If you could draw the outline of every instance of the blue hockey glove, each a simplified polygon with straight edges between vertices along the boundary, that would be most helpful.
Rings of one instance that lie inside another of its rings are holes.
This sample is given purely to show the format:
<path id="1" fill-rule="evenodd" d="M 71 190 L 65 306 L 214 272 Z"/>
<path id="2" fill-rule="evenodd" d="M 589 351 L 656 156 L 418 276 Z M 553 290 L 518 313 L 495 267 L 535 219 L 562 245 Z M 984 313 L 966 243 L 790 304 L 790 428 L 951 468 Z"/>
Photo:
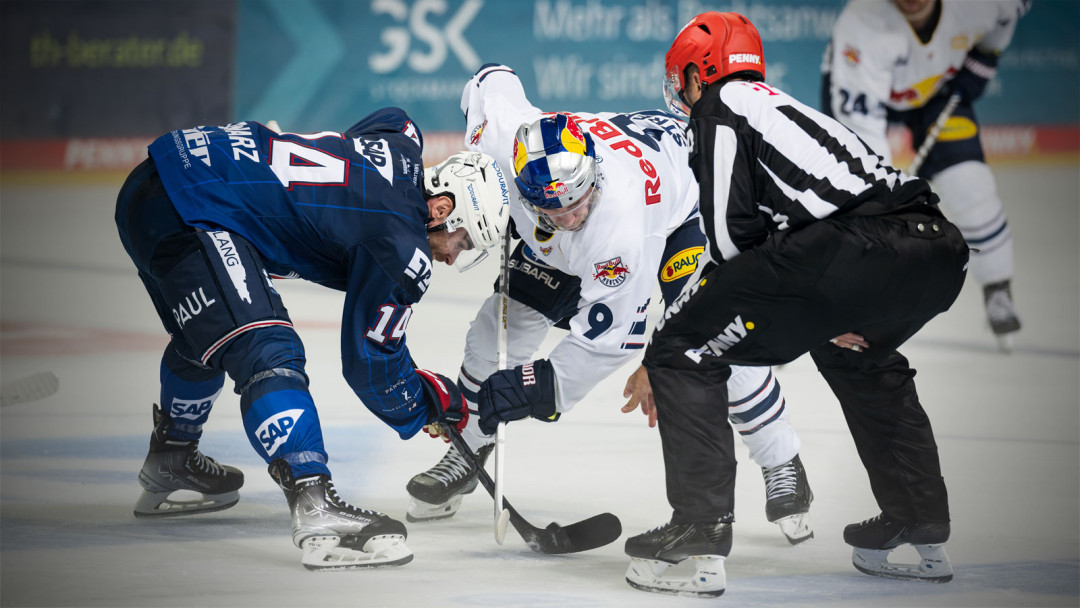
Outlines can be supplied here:
<path id="1" fill-rule="evenodd" d="M 960 94 L 962 104 L 970 104 L 981 96 L 990 80 L 994 77 L 999 59 L 998 54 L 983 53 L 973 48 L 968 54 L 964 62 L 963 67 L 951 80 L 946 83 L 943 93 L 946 98 L 953 92 Z"/>
<path id="2" fill-rule="evenodd" d="M 552 365 L 546 359 L 541 359 L 512 369 L 497 371 L 483 382 L 478 393 L 479 427 L 487 435 L 495 432 L 499 423 L 517 420 L 530 416 L 548 422 L 557 421 L 560 415 L 556 410 L 555 377 Z"/>
<path id="3" fill-rule="evenodd" d="M 455 427 L 459 433 L 464 431 L 468 420 L 469 412 L 466 401 L 457 384 L 444 375 L 422 369 L 416 369 L 429 410 L 428 424 L 423 429 L 433 437 L 441 437 L 445 442 L 449 442 L 450 438 L 440 426 L 447 425 Z"/>

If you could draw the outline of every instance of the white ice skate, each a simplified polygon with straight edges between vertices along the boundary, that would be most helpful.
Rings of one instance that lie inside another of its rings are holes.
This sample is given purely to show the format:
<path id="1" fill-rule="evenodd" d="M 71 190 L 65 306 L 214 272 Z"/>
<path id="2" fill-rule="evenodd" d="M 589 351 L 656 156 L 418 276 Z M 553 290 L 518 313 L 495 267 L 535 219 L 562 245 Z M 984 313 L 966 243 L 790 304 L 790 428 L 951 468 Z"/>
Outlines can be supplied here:
<path id="1" fill-rule="evenodd" d="M 882 514 L 865 521 L 847 526 L 844 531 L 844 541 L 854 547 L 852 561 L 856 569 L 866 574 L 897 579 L 943 583 L 953 580 L 953 570 L 943 546 L 951 533 L 949 523 L 913 524 L 903 523 Z M 895 563 L 888 560 L 891 552 L 905 545 L 911 545 L 919 553 L 920 561 L 916 564 Z"/>
<path id="2" fill-rule="evenodd" d="M 310 570 L 327 571 L 402 565 L 412 560 L 413 554 L 405 543 L 407 534 L 404 524 L 376 511 L 356 508 L 341 499 L 328 476 L 320 474 L 294 479 L 289 466 L 284 460 L 275 460 L 269 466 L 270 473 L 285 493 L 291 512 L 293 543 L 302 549 L 301 565 Z"/>
<path id="3" fill-rule="evenodd" d="M 669 523 L 643 534 L 629 538 L 626 542 L 625 551 L 632 558 L 626 573 L 626 582 L 636 589 L 657 593 L 696 597 L 718 597 L 724 593 L 726 586 L 725 560 L 730 551 L 732 539 L 730 523 L 701 524 L 673 524 Z"/>

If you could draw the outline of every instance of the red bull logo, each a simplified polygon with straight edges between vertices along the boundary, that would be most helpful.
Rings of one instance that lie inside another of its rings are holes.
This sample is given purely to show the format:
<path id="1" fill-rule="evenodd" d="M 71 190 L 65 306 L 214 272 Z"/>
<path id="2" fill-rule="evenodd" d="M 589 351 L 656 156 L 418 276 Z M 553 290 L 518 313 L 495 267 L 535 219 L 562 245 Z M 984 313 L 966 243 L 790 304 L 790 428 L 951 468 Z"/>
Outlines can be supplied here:
<path id="1" fill-rule="evenodd" d="M 626 279 L 630 273 L 629 269 L 622 262 L 620 256 L 603 262 L 594 264 L 596 272 L 592 277 L 608 287 L 615 287 L 621 285 Z"/>
<path id="2" fill-rule="evenodd" d="M 544 187 L 544 199 L 556 199 L 567 194 L 568 189 L 564 182 L 554 181 Z"/>
<path id="3" fill-rule="evenodd" d="M 474 128 L 471 134 L 469 142 L 473 146 L 477 145 L 482 136 L 485 127 L 486 127 L 487 122 L 486 118 L 481 124 Z M 516 141 L 515 139 L 515 155 L 516 153 Z"/>
<path id="4" fill-rule="evenodd" d="M 860 63 L 860 51 L 848 45 L 843 49 L 843 55 L 847 62 L 851 65 L 856 65 Z"/>

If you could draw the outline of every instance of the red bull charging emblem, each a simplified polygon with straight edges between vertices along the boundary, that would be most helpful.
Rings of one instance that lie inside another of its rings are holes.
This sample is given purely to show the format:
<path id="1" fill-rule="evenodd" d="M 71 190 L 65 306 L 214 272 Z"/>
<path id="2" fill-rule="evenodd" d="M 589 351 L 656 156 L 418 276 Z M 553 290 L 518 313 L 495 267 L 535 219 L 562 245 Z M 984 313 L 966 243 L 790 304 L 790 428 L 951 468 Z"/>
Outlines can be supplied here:
<path id="1" fill-rule="evenodd" d="M 621 257 L 617 257 L 604 262 L 594 264 L 596 272 L 593 276 L 594 280 L 598 280 L 603 284 L 610 287 L 615 287 L 621 285 L 629 275 L 630 271 L 622 262 Z"/>

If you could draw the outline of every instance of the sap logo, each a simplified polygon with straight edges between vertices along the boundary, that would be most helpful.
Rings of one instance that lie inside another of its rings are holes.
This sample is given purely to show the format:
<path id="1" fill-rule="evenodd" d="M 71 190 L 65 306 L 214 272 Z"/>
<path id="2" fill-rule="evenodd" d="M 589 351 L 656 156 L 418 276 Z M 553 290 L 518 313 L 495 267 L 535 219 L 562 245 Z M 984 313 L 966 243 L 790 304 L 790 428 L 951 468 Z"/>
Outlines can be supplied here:
<path id="1" fill-rule="evenodd" d="M 424 252 L 417 248 L 414 253 L 413 257 L 404 271 L 406 276 L 416 281 L 421 293 L 425 293 L 430 283 L 432 265 L 430 259 Z"/>
<path id="2" fill-rule="evenodd" d="M 209 157 L 207 132 L 203 131 L 198 127 L 181 131 L 185 144 L 191 155 L 197 157 L 207 166 L 212 166 Z"/>
<path id="3" fill-rule="evenodd" d="M 709 340 L 706 344 L 701 347 L 687 350 L 684 354 L 696 363 L 700 363 L 703 355 L 709 355 L 718 357 L 745 338 L 750 330 L 753 330 L 755 326 L 753 322 L 743 322 L 740 315 L 727 325 L 722 333 Z"/>
<path id="4" fill-rule="evenodd" d="M 419 0 L 410 5 L 403 0 L 375 0 L 372 4 L 372 13 L 385 14 L 401 25 L 384 28 L 378 38 L 388 47 L 385 52 L 372 54 L 369 58 L 369 66 L 376 74 L 385 74 L 396 70 L 406 63 L 414 71 L 426 74 L 435 72 L 445 65 L 448 48 L 456 56 L 462 67 L 471 72 L 476 70 L 480 65 L 479 57 L 464 37 L 464 31 L 471 23 L 483 5 L 483 0 L 465 0 L 460 7 L 449 19 L 441 31 L 429 21 L 429 15 L 441 15 L 447 11 L 447 3 L 441 0 Z M 419 41 L 418 47 L 428 51 L 410 50 L 413 37 Z"/>
<path id="5" fill-rule="evenodd" d="M 212 407 L 215 399 L 220 392 L 220 390 L 211 397 L 206 399 L 188 400 L 174 398 L 169 408 L 169 417 L 173 419 L 182 419 L 194 421 L 205 417 Z"/>
<path id="6" fill-rule="evenodd" d="M 389 159 L 391 156 L 387 142 L 382 139 L 373 139 L 355 138 L 353 141 L 355 151 L 361 155 L 367 162 L 367 164 L 375 168 L 381 177 L 387 181 L 392 187 L 393 184 L 393 169 L 392 164 Z"/>
<path id="7" fill-rule="evenodd" d="M 760 64 L 761 62 L 760 56 L 756 54 L 746 53 L 737 53 L 733 54 L 729 54 L 728 61 L 729 64 L 743 63 Z"/>
<path id="8" fill-rule="evenodd" d="M 207 297 L 202 286 L 197 291 L 193 291 L 174 307 L 172 310 L 173 317 L 182 329 L 186 323 L 196 316 L 200 314 L 203 310 L 216 303 L 216 299 L 211 299 Z"/>
<path id="9" fill-rule="evenodd" d="M 288 439 L 291 432 L 300 418 L 305 413 L 304 409 L 291 409 L 277 414 L 266 420 L 257 428 L 255 433 L 261 443 L 268 457 L 272 456 Z"/>

